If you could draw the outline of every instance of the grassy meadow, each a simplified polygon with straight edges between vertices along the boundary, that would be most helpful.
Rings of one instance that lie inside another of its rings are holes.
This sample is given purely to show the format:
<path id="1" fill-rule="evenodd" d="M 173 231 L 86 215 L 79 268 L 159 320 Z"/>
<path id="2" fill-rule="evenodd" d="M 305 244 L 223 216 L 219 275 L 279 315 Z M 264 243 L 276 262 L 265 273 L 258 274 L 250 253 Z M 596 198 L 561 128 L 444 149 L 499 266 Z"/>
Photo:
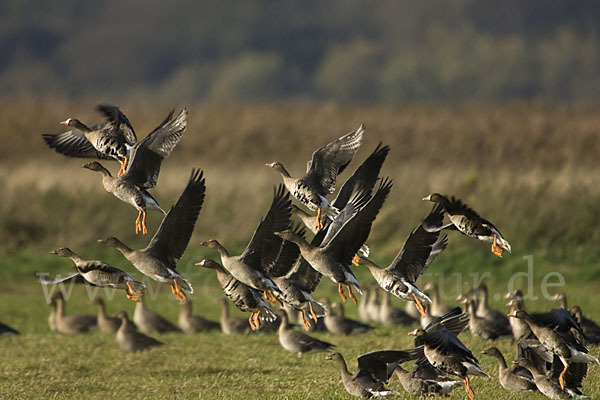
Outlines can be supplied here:
<path id="1" fill-rule="evenodd" d="M 184 188 L 193 166 L 205 170 L 207 195 L 191 242 L 177 269 L 194 284 L 194 312 L 217 321 L 220 312 L 214 301 L 221 295 L 214 271 L 201 270 L 193 264 L 216 253 L 200 246 L 198 242 L 216 237 L 234 253 L 241 252 L 272 200 L 273 187 L 282 179 L 263 164 L 281 160 L 293 175 L 301 175 L 313 150 L 365 122 L 367 129 L 364 143 L 340 181 L 344 181 L 381 141 L 392 148 L 381 173 L 393 179 L 394 187 L 370 235 L 371 258 L 383 266 L 390 262 L 410 232 L 431 209 L 420 198 L 432 192 L 455 194 L 496 224 L 514 249 L 501 260 L 489 252 L 489 245 L 451 233 L 448 248 L 419 281 L 421 288 L 429 279 L 443 285 L 444 302 L 448 303 L 481 280 L 490 286 L 490 305 L 508 311 L 501 296 L 512 287 L 526 289 L 528 309 L 539 311 L 559 306 L 547 297 L 565 291 L 570 305 L 580 304 L 585 315 L 600 322 L 600 301 L 595 294 L 600 288 L 600 229 L 600 170 L 596 159 L 600 151 L 600 107 L 581 107 L 527 103 L 451 107 L 438 105 L 340 106 L 329 104 L 286 103 L 223 105 L 189 104 L 189 126 L 180 144 L 162 166 L 157 188 L 151 192 L 167 210 Z M 48 253 L 61 246 L 70 247 L 84 258 L 104 260 L 138 278 L 142 276 L 115 251 L 96 243 L 97 239 L 115 235 L 134 248 L 144 248 L 160 224 L 161 214 L 149 211 L 147 238 L 134 233 L 135 210 L 102 190 L 99 176 L 80 167 L 84 160 L 67 158 L 47 149 L 39 135 L 63 131 L 58 122 L 72 116 L 90 124 L 100 119 L 93 109 L 95 102 L 23 97 L 0 101 L 0 255 L 0 321 L 20 330 L 21 336 L 0 338 L 0 399 L 67 398 L 274 398 L 293 399 L 348 398 L 341 384 L 337 365 L 324 361 L 325 354 L 309 354 L 300 358 L 281 349 L 275 334 L 264 333 L 242 337 L 217 334 L 183 335 L 169 334 L 158 337 L 167 345 L 143 354 L 123 354 L 112 335 L 97 333 L 68 337 L 49 332 L 45 294 L 33 273 L 62 274 L 73 271 L 71 262 Z M 372 334 L 350 337 L 319 333 L 314 335 L 337 345 L 354 371 L 356 355 L 381 348 L 405 349 L 413 345 L 407 328 L 377 327 Z M 177 104 L 161 105 L 150 100 L 120 105 L 134 126 L 139 139 L 144 136 Z M 494 379 L 472 379 L 477 398 L 534 399 L 540 395 L 511 395 L 498 386 L 496 361 L 480 354 L 481 365 Z M 176 321 L 179 305 L 166 286 L 152 285 L 147 297 L 149 307 Z M 67 308 L 67 313 L 96 313 L 85 287 L 74 287 Z M 600 394 L 600 368 L 591 366 L 582 391 L 592 396 Z M 134 305 L 119 291 L 106 305 L 110 315 L 124 309 L 132 314 Z M 334 284 L 323 278 L 316 296 L 339 299 Z M 487 344 L 463 332 L 461 338 L 477 355 Z M 514 357 L 513 345 L 506 339 L 497 343 L 509 361 Z M 355 267 L 360 284 L 373 282 L 365 269 Z M 466 399 L 463 388 L 457 388 L 451 398 Z M 348 304 L 346 313 L 356 317 L 356 306 Z M 403 392 L 395 378 L 389 386 Z M 402 308 L 405 304 L 393 298 L 394 304 Z M 109 163 L 114 174 L 117 163 Z"/>

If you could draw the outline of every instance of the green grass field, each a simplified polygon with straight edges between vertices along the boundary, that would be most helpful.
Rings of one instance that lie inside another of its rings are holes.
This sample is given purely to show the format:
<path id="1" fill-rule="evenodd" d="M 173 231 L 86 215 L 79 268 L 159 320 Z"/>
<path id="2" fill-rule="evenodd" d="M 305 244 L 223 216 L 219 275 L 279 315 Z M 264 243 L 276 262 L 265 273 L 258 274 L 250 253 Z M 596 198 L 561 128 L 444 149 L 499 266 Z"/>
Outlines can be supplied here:
<path id="1" fill-rule="evenodd" d="M 419 200 L 432 191 L 457 194 L 498 226 L 515 250 L 500 260 L 489 252 L 489 246 L 451 233 L 449 246 L 419 281 L 421 287 L 429 280 L 444 283 L 446 303 L 481 279 L 490 286 L 491 306 L 508 311 L 501 297 L 513 283 L 538 300 L 527 300 L 528 310 L 540 311 L 560 306 L 545 296 L 564 291 L 571 305 L 579 304 L 587 317 L 600 321 L 599 279 L 600 233 L 596 225 L 600 216 L 597 156 L 600 146 L 600 109 L 519 104 L 454 108 L 423 106 L 349 108 L 300 104 L 215 107 L 190 106 L 190 126 L 177 150 L 164 162 L 155 195 L 166 209 L 182 191 L 192 167 L 205 169 L 208 194 L 190 245 L 178 268 L 194 284 L 194 312 L 217 321 L 220 312 L 214 300 L 222 295 L 213 272 L 201 270 L 192 264 L 217 254 L 198 245 L 200 241 L 216 237 L 235 251 L 241 252 L 271 200 L 273 186 L 281 179 L 262 165 L 266 162 L 289 160 L 290 169 L 299 173 L 315 148 L 365 122 L 369 131 L 356 160 L 361 162 L 381 140 L 393 148 L 381 173 L 394 179 L 394 188 L 373 228 L 369 241 L 374 261 L 386 266 L 430 207 Z M 133 234 L 136 211 L 101 190 L 99 177 L 81 168 L 82 160 L 66 159 L 45 148 L 38 135 L 44 132 L 61 132 L 56 122 L 77 114 L 93 121 L 92 104 L 73 104 L 65 100 L 47 101 L 24 98 L 5 105 L 0 112 L 0 183 L 4 188 L 0 217 L 0 321 L 22 331 L 20 337 L 0 337 L 0 399 L 57 398 L 241 398 L 316 399 L 349 397 L 342 386 L 337 365 L 324 360 L 325 354 L 310 354 L 299 358 L 281 348 L 275 334 L 228 336 L 217 334 L 181 335 L 169 334 L 158 337 L 167 345 L 143 354 L 121 353 L 113 336 L 99 333 L 75 336 L 58 335 L 49 331 L 44 292 L 34 277 L 36 271 L 60 274 L 72 271 L 71 261 L 48 254 L 54 247 L 69 246 L 86 258 L 101 259 L 141 277 L 119 254 L 96 243 L 97 239 L 113 235 L 136 248 L 144 247 L 150 238 Z M 372 334 L 349 337 L 314 334 L 335 344 L 354 371 L 358 354 L 380 349 L 405 349 L 413 346 L 408 328 L 377 327 Z M 535 399 L 540 395 L 511 395 L 498 386 L 496 360 L 478 354 L 487 344 L 465 333 L 460 336 L 494 379 L 473 378 L 473 387 L 479 399 Z M 142 137 L 168 108 L 121 104 Z M 164 285 L 155 296 L 148 296 L 149 307 L 176 321 L 179 304 Z M 96 313 L 84 287 L 75 287 L 67 306 L 68 313 Z M 582 390 L 593 397 L 600 393 L 600 368 L 592 366 Z M 132 314 L 134 305 L 119 292 L 106 306 L 110 314 L 125 310 Z M 334 284 L 323 279 L 316 296 L 338 299 Z M 505 339 L 496 343 L 509 361 L 515 356 L 511 342 Z M 150 237 L 160 223 L 160 214 L 149 213 Z M 373 282 L 365 269 L 356 268 L 360 284 Z M 463 388 L 456 388 L 451 398 L 466 399 Z M 356 317 L 356 306 L 346 305 L 347 314 Z M 403 392 L 395 378 L 388 386 Z M 401 301 L 393 299 L 395 306 L 404 307 Z M 599 348 L 590 351 L 599 357 Z"/>

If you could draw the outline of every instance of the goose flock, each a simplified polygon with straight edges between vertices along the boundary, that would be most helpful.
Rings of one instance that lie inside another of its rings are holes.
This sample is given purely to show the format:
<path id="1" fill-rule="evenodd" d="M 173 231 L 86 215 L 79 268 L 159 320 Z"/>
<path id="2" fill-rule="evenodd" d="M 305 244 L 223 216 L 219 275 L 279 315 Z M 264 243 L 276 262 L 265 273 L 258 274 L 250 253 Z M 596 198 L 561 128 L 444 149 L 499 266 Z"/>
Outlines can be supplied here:
<path id="1" fill-rule="evenodd" d="M 86 260 L 65 246 L 50 252 L 73 260 L 75 272 L 54 280 L 38 273 L 39 282 L 46 285 L 68 282 L 125 290 L 127 299 L 136 302 L 132 321 L 124 310 L 113 317 L 107 315 L 102 299 L 92 301 L 98 308 L 97 316 L 67 314 L 64 295 L 56 290 L 50 301 L 50 330 L 68 335 L 96 330 L 114 333 L 123 351 L 143 351 L 166 344 L 150 336 L 167 332 L 195 333 L 219 330 L 226 334 L 244 334 L 259 331 L 276 331 L 282 348 L 295 354 L 330 352 L 337 347 L 310 335 L 323 329 L 338 335 L 369 334 L 375 322 L 390 325 L 421 325 L 408 334 L 415 336 L 413 349 L 376 349 L 357 358 L 358 370 L 351 374 L 341 352 L 330 353 L 325 359 L 338 363 L 343 385 L 349 394 L 363 398 L 398 395 L 386 386 L 395 375 L 406 392 L 416 396 L 446 395 L 461 384 L 470 399 L 475 397 L 470 377 L 491 377 L 457 335 L 465 330 L 489 344 L 501 337 L 513 338 L 517 357 L 510 369 L 503 354 L 494 346 L 481 353 L 497 359 L 500 386 L 511 392 L 539 392 L 551 399 L 589 398 L 579 391 L 589 364 L 600 364 L 588 351 L 588 345 L 600 343 L 600 327 L 582 315 L 580 307 L 567 308 L 565 295 L 557 296 L 563 307 L 540 314 L 527 313 L 522 292 L 507 293 L 509 314 L 488 307 L 487 288 L 483 283 L 458 299 L 466 309 L 441 304 L 438 288 L 430 282 L 419 289 L 418 279 L 448 245 L 448 235 L 452 230 L 491 244 L 491 252 L 499 258 L 512 247 L 494 225 L 456 197 L 433 193 L 421 200 L 435 203 L 384 269 L 369 259 L 370 249 L 366 243 L 374 221 L 382 209 L 393 186 L 391 178 L 379 176 L 390 148 L 380 143 L 339 189 L 334 200 L 327 197 L 336 191 L 338 176 L 346 169 L 362 145 L 366 131 L 365 125 L 328 143 L 313 153 L 304 176 L 295 179 L 279 160 L 265 164 L 280 174 L 282 182 L 275 187 L 271 204 L 241 255 L 231 254 L 226 238 L 207 238 L 200 243 L 215 253 L 195 265 L 214 270 L 225 297 L 217 301 L 223 309 L 219 323 L 192 314 L 192 283 L 177 271 L 177 265 L 188 245 L 205 198 L 206 182 L 202 170 L 192 169 L 189 180 L 175 204 L 166 213 L 148 191 L 157 185 L 161 164 L 181 140 L 186 129 L 188 114 L 184 108 L 176 117 L 173 111 L 139 142 L 130 121 L 117 106 L 103 104 L 96 107 L 107 119 L 89 127 L 74 117 L 60 123 L 73 129 L 64 133 L 41 135 L 49 147 L 66 156 L 117 161 L 121 165 L 116 177 L 97 160 L 83 164 L 84 168 L 101 173 L 103 189 L 138 210 L 134 232 L 147 235 L 146 210 L 157 209 L 166 216 L 145 248 L 134 250 L 112 235 L 98 242 L 114 248 L 146 278 L 168 285 L 182 307 L 177 326 L 146 307 L 144 300 L 146 284 L 101 260 Z M 323 276 L 337 284 L 340 303 L 312 297 Z M 358 306 L 359 322 L 345 316 L 344 305 L 349 299 Z M 360 283 L 352 269 L 366 267 L 374 281 Z M 230 317 L 229 303 L 249 314 L 248 318 Z M 391 295 L 408 303 L 405 310 L 393 307 Z M 414 360 L 413 371 L 402 368 L 401 364 Z M 2 324 L 0 334 L 18 333 Z M 301 322 L 305 332 L 292 326 L 296 321 Z M 316 215 L 291 202 L 295 200 Z"/>

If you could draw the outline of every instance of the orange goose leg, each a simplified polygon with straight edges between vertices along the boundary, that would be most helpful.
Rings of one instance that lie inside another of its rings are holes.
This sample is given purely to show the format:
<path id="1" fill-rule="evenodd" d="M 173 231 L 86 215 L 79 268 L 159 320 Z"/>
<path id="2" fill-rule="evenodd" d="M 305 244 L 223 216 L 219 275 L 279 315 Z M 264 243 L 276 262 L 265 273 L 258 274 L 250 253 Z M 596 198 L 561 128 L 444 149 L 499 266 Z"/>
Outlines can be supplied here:
<path id="1" fill-rule="evenodd" d="M 318 319 L 315 312 L 314 311 L 313 307 L 312 302 L 309 301 L 309 306 L 312 317 L 316 324 L 317 321 L 318 323 Z M 304 311 L 303 312 L 304 314 Z"/>
<path id="2" fill-rule="evenodd" d="M 498 235 L 494 234 L 493 239 L 494 237 L 491 249 L 492 253 L 497 256 L 501 258 L 502 258 L 503 249 L 497 245 L 497 236 Z"/>
<path id="3" fill-rule="evenodd" d="M 566 364 L 564 368 L 560 374 L 558 380 L 561 387 L 564 391 L 565 384 L 564 375 L 566 372 L 568 368 L 568 364 Z"/>
<path id="4" fill-rule="evenodd" d="M 475 394 L 471 388 L 469 382 L 469 377 L 467 376 L 464 378 L 465 390 L 469 398 L 472 400 L 474 399 Z"/>
<path id="5" fill-rule="evenodd" d="M 323 229 L 323 225 L 321 221 L 322 210 L 319 206 L 318 211 L 316 218 L 316 229 L 319 230 Z"/>
<path id="6" fill-rule="evenodd" d="M 425 309 L 418 298 L 414 292 L 412 293 L 411 293 L 414 299 L 416 304 L 415 305 L 420 314 L 423 319 L 424 317 L 425 319 L 426 315 Z"/>
<path id="7" fill-rule="evenodd" d="M 341 297 L 343 302 L 345 303 L 347 300 L 346 296 L 344 292 L 342 284 L 338 284 L 338 291 Z"/>
<path id="8" fill-rule="evenodd" d="M 129 290 L 128 292 L 131 294 L 135 296 L 143 296 L 143 292 L 133 289 L 129 281 L 126 281 L 125 283 Z"/>
<path id="9" fill-rule="evenodd" d="M 311 326 L 310 322 L 306 319 L 304 310 L 303 309 L 300 313 L 302 321 L 306 331 L 308 332 L 310 330 L 310 326 Z"/>
<path id="10" fill-rule="evenodd" d="M 356 265 L 354 266 L 359 266 L 360 262 L 360 258 L 358 254 L 355 254 L 352 260 L 352 264 Z"/>
<path id="11" fill-rule="evenodd" d="M 275 302 L 275 300 L 273 296 L 272 295 L 269 290 L 265 290 L 264 293 L 264 297 L 267 302 L 272 306 L 274 306 Z"/>
<path id="12" fill-rule="evenodd" d="M 179 287 L 177 282 L 177 278 L 173 279 L 174 284 L 170 286 L 173 294 L 174 294 L 181 304 L 184 304 L 186 301 L 186 297 Z"/>
<path id="13" fill-rule="evenodd" d="M 262 310 L 260 307 L 256 313 L 254 313 L 254 323 L 256 327 L 256 330 L 260 329 L 261 324 L 260 321 L 259 316 Z"/>
<path id="14" fill-rule="evenodd" d="M 254 315 L 256 313 L 252 312 L 249 317 L 248 320 L 249 323 L 251 328 L 253 331 L 257 330 L 256 326 L 255 326 L 253 321 Z"/>
<path id="15" fill-rule="evenodd" d="M 354 304 L 357 305 L 358 301 L 356 297 L 353 293 L 350 285 L 346 285 L 347 287 L 349 297 L 353 300 Z"/>
<path id="16" fill-rule="evenodd" d="M 142 211 L 140 210 L 139 210 L 137 219 L 136 220 L 136 234 L 138 234 L 141 230 L 141 226 L 140 219 L 142 215 Z"/>
<path id="17" fill-rule="evenodd" d="M 127 292 L 126 291 L 126 295 L 128 299 L 136 302 L 141 302 L 141 299 L 138 297 Z"/>
<path id="18" fill-rule="evenodd" d="M 147 212 L 144 210 L 142 214 L 142 224 L 141 222 L 142 228 L 142 232 L 145 236 L 148 233 L 146 225 L 146 216 Z"/>

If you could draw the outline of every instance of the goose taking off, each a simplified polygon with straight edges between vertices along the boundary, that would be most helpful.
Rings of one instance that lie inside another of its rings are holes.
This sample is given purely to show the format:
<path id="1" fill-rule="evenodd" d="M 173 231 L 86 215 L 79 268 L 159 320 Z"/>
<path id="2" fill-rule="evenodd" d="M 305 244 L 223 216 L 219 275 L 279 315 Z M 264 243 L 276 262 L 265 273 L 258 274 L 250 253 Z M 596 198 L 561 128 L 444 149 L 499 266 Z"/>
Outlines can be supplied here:
<path id="1" fill-rule="evenodd" d="M 217 278 L 226 296 L 235 304 L 237 308 L 244 312 L 252 312 L 248 320 L 251 329 L 255 331 L 259 329 L 261 318 L 270 322 L 275 321 L 276 317 L 269 305 L 262 297 L 261 292 L 247 285 L 236 279 L 231 275 L 219 264 L 213 260 L 209 259 L 205 259 L 194 265 L 216 270 L 217 274 Z"/>
<path id="2" fill-rule="evenodd" d="M 410 360 L 414 358 L 413 351 L 381 350 L 364 354 L 358 357 L 358 369 L 354 374 L 350 373 L 343 357 L 340 353 L 334 353 L 327 356 L 325 360 L 331 360 L 337 362 L 340 366 L 342 382 L 347 392 L 354 396 L 366 399 L 391 395 L 398 395 L 398 393 L 388 389 L 383 385 L 387 384 L 397 365 Z"/>
<path id="3" fill-rule="evenodd" d="M 473 400 L 474 394 L 470 386 L 469 375 L 484 376 L 489 378 L 489 375 L 480 368 L 477 360 L 469 349 L 458 339 L 457 334 L 462 331 L 468 322 L 468 314 L 461 312 L 460 307 L 439 318 L 433 322 L 424 329 L 416 329 L 408 334 L 415 336 L 415 348 L 422 349 L 425 357 L 430 364 L 448 374 L 454 375 L 463 379 L 466 392 L 470 399 Z"/>
<path id="4" fill-rule="evenodd" d="M 162 160 L 168 156 L 179 142 L 187 125 L 187 112 L 185 108 L 174 120 L 172 111 L 163 122 L 143 139 L 135 144 L 131 151 L 130 163 L 125 173 L 120 177 L 114 178 L 106 168 L 96 161 L 85 164 L 81 167 L 102 173 L 102 183 L 105 190 L 126 203 L 130 204 L 139 211 L 136 221 L 136 234 L 140 232 L 147 234 L 146 221 L 146 210 L 151 207 L 165 213 L 156 201 L 147 190 L 156 186 Z"/>
<path id="5" fill-rule="evenodd" d="M 123 271 L 104 262 L 96 260 L 85 260 L 68 248 L 64 247 L 51 251 L 51 254 L 69 258 L 74 262 L 77 272 L 70 275 L 52 280 L 46 279 L 45 275 L 38 273 L 37 275 L 40 282 L 46 285 L 53 285 L 65 282 L 71 282 L 101 287 L 108 287 L 120 289 L 124 289 L 129 300 L 139 302 L 143 292 L 146 288 L 144 283 L 135 281 L 132 277 Z"/>
<path id="6" fill-rule="evenodd" d="M 268 212 L 255 231 L 244 252 L 238 256 L 231 256 L 227 249 L 215 239 L 200 243 L 204 246 L 217 250 L 220 255 L 223 267 L 235 278 L 254 289 L 265 292 L 265 298 L 270 299 L 274 293 L 278 297 L 282 292 L 267 274 L 272 267 L 279 254 L 283 241 L 273 233 L 281 230 L 288 229 L 290 225 L 291 209 L 291 200 L 283 185 L 279 185 L 275 191 L 273 200 Z"/>
<path id="7" fill-rule="evenodd" d="M 434 193 L 422 199 L 425 201 L 431 201 L 440 204 L 448 214 L 451 223 L 439 229 L 451 228 L 456 229 L 467 236 L 476 238 L 483 241 L 492 243 L 491 252 L 501 258 L 503 250 L 511 252 L 511 246 L 503 237 L 497 228 L 490 222 L 482 217 L 475 211 L 469 207 L 460 200 L 452 196 L 450 199 L 437 193 Z"/>
<path id="8" fill-rule="evenodd" d="M 337 175 L 345 169 L 362 143 L 365 127 L 362 123 L 359 128 L 331 142 L 314 152 L 311 160 L 307 164 L 307 173 L 301 178 L 293 178 L 280 162 L 273 162 L 265 165 L 278 171 L 282 176 L 284 185 L 292 195 L 295 198 L 312 210 L 318 210 L 316 225 L 317 229 L 322 229 L 321 214 L 327 213 L 331 206 L 326 196 L 335 191 Z"/>
<path id="9" fill-rule="evenodd" d="M 176 266 L 186 249 L 194 229 L 196 221 L 203 204 L 206 186 L 202 171 L 193 169 L 190 178 L 186 187 L 176 203 L 163 220 L 158 230 L 146 248 L 138 250 L 133 250 L 114 237 L 107 238 L 99 241 L 120 251 L 127 260 L 143 274 L 156 281 L 163 283 L 170 283 L 172 292 L 182 304 L 186 298 L 184 292 L 193 293 L 193 289 L 190 283 L 181 276 L 176 270 Z"/>
<path id="10" fill-rule="evenodd" d="M 439 228 L 443 223 L 443 207 L 435 206 L 428 215 L 410 235 L 402 248 L 388 267 L 384 269 L 380 268 L 374 263 L 364 257 L 360 257 L 360 263 L 367 266 L 371 274 L 381 288 L 406 301 L 414 301 L 419 312 L 424 319 L 426 313 L 422 303 L 431 304 L 430 298 L 416 287 L 415 283 L 418 278 L 429 266 L 433 261 L 445 248 L 447 244 L 447 235 L 439 237 Z"/>
<path id="11" fill-rule="evenodd" d="M 105 122 L 89 127 L 77 119 L 69 118 L 59 124 L 75 128 L 73 130 L 58 134 L 43 134 L 42 136 L 48 146 L 58 152 L 67 156 L 80 158 L 115 159 L 122 165 L 117 176 L 122 176 L 127 166 L 130 151 L 137 141 L 135 132 L 128 119 L 116 105 L 101 104 L 95 108 L 107 118 Z"/>

